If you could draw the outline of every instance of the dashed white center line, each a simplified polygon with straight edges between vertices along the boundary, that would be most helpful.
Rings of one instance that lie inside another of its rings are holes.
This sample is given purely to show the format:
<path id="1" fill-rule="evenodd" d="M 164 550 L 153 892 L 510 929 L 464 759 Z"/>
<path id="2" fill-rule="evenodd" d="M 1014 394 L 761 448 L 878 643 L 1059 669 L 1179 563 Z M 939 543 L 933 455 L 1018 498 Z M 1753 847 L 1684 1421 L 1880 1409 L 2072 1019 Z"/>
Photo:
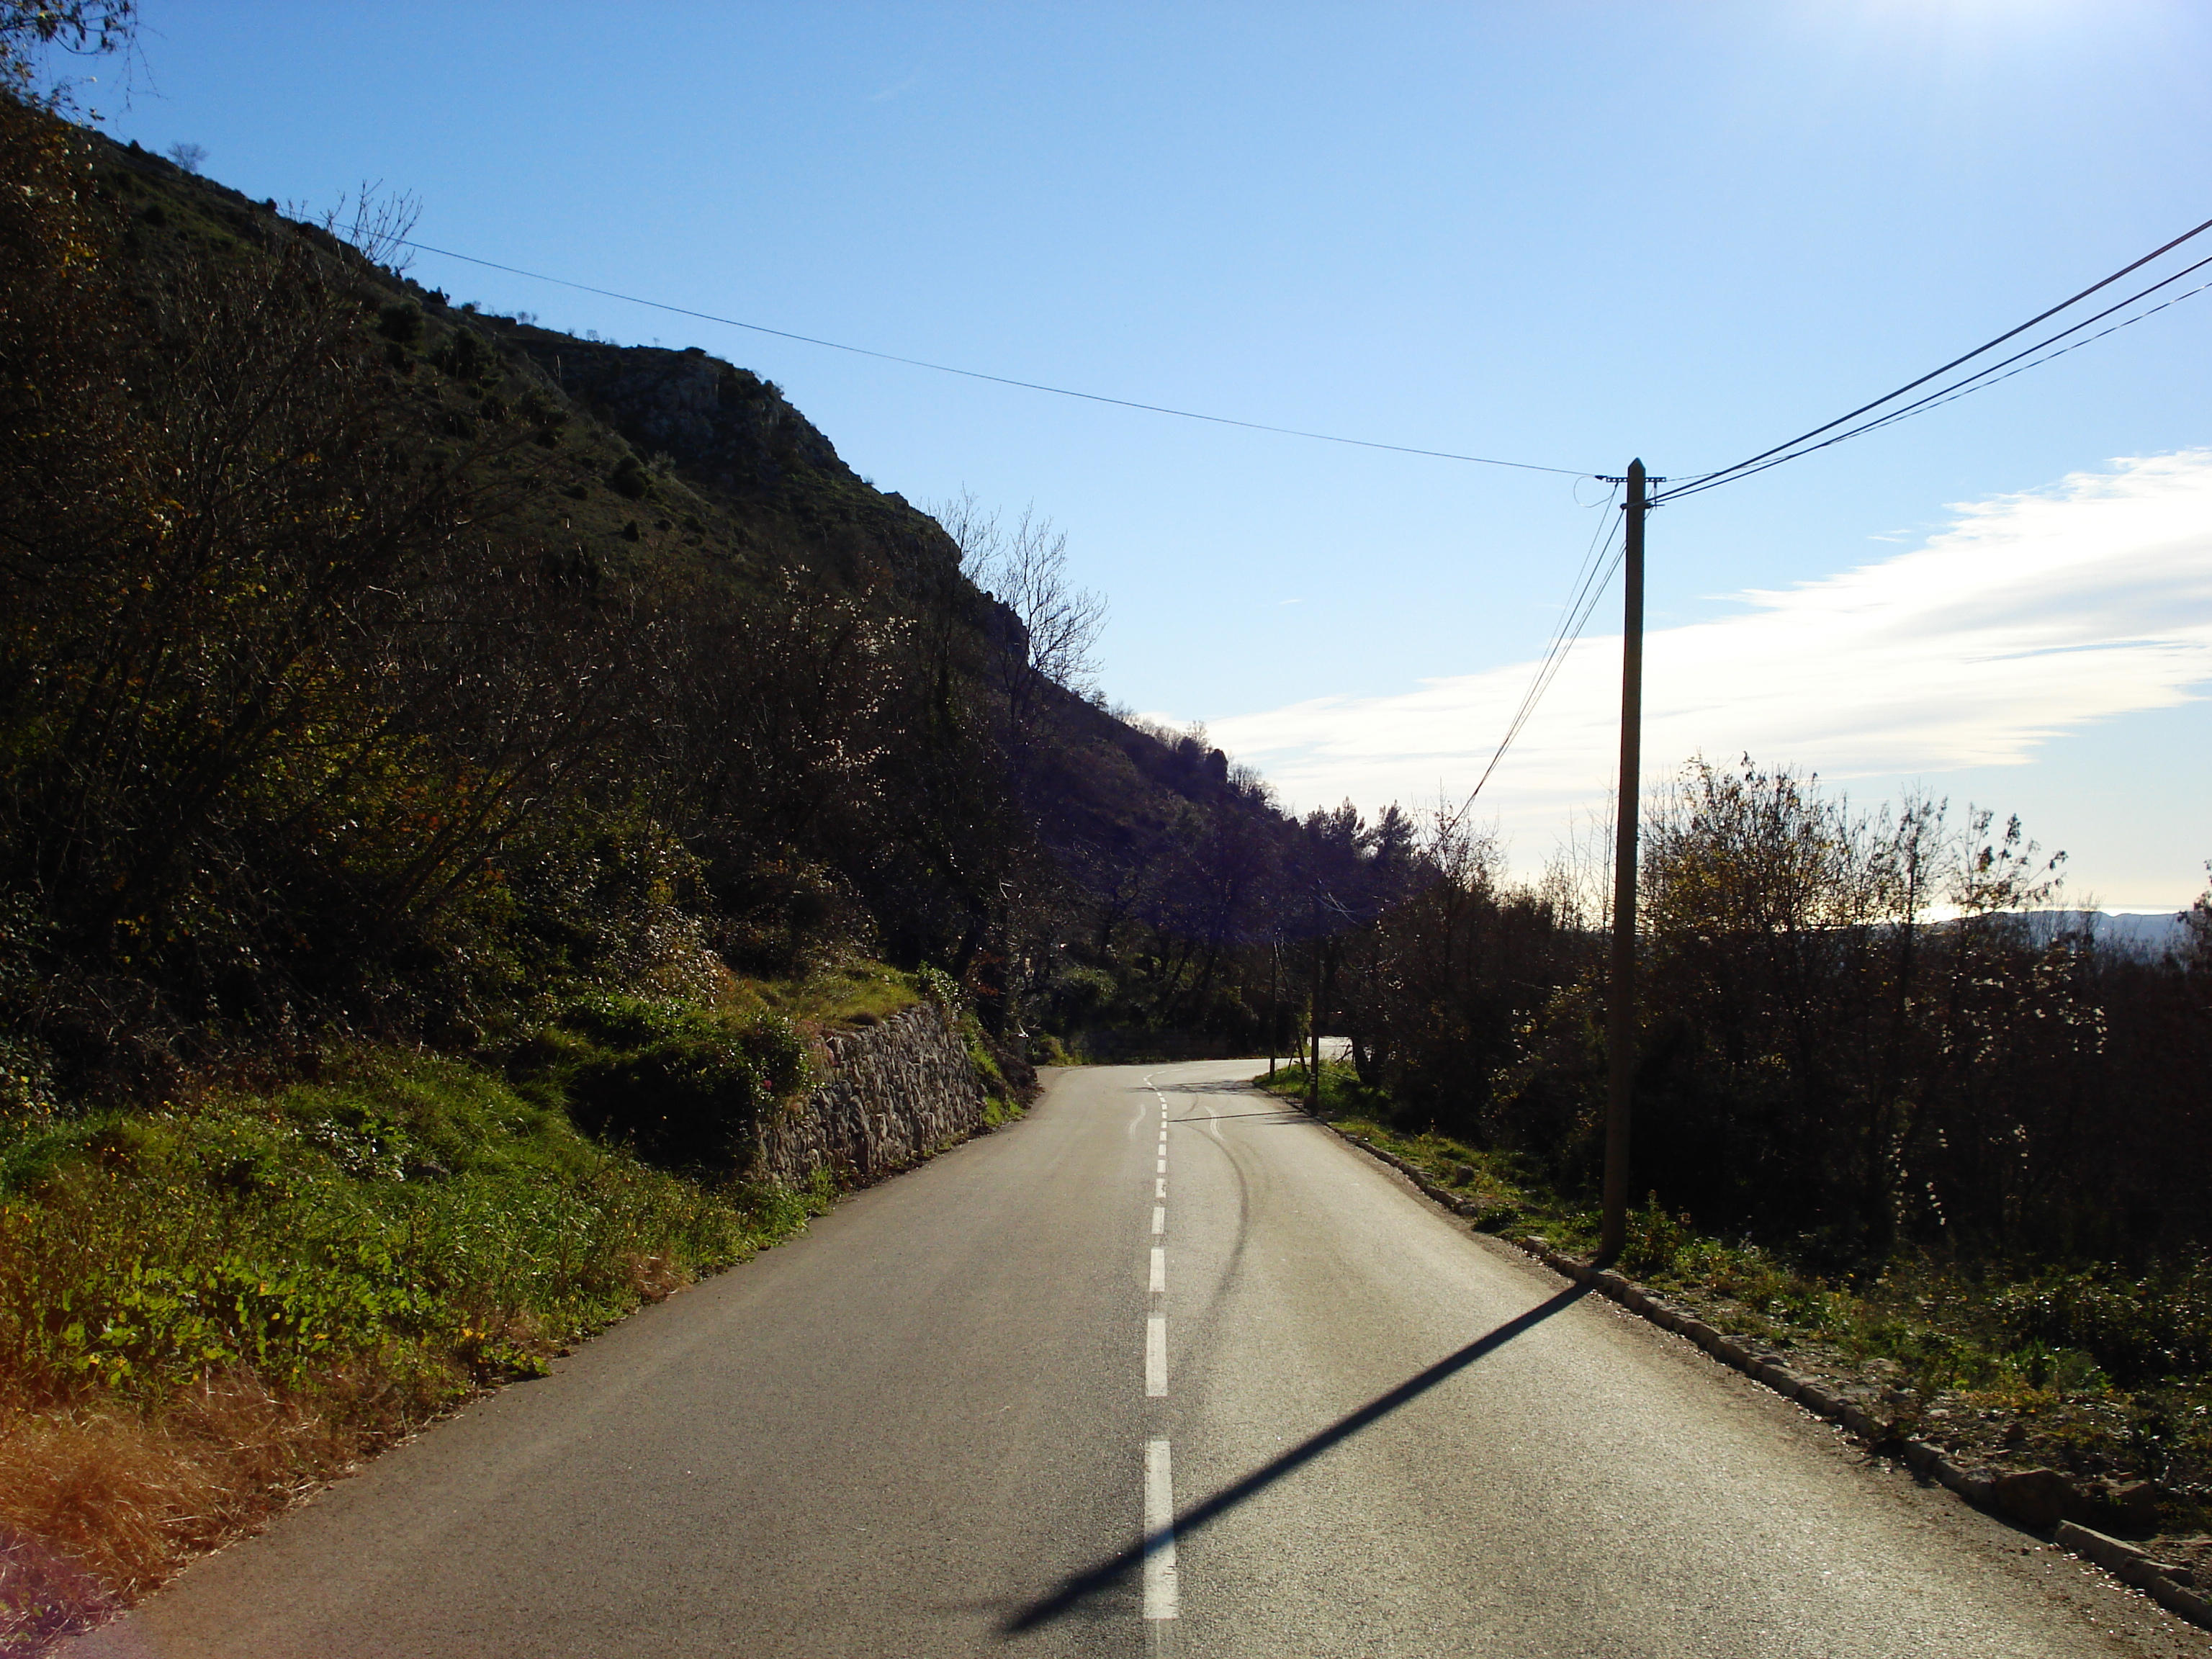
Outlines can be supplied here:
<path id="1" fill-rule="evenodd" d="M 1174 1530 L 1174 1503 L 1169 1441 L 1158 1438 L 1148 1443 L 1146 1462 L 1145 1526 L 1146 1535 L 1141 1615 L 1145 1620 L 1176 1620 L 1178 1615 L 1178 1591 Z"/>
<path id="2" fill-rule="evenodd" d="M 1164 1637 L 1158 1623 L 1179 1618 L 1179 1595 L 1174 1526 L 1175 1505 L 1168 1439 L 1149 1438 L 1146 1455 L 1141 1617 L 1154 1631 L 1147 1650 L 1158 1654 Z M 1164 1401 L 1167 1395 L 1167 1320 L 1164 1311 L 1153 1311 L 1146 1318 L 1145 1346 L 1146 1396 Z M 1155 1198 L 1165 1200 L 1169 1131 L 1172 1121 L 1166 1095 L 1154 1089 L 1162 1110 L 1156 1163 Z M 1166 1289 L 1165 1249 L 1157 1243 L 1150 1249 L 1148 1288 L 1153 1310 L 1164 1309 Z M 1164 1235 L 1166 1210 L 1164 1200 L 1154 1205 L 1151 1232 L 1157 1240 Z M 1156 1429 L 1165 1427 L 1164 1406 L 1148 1411 Z"/>

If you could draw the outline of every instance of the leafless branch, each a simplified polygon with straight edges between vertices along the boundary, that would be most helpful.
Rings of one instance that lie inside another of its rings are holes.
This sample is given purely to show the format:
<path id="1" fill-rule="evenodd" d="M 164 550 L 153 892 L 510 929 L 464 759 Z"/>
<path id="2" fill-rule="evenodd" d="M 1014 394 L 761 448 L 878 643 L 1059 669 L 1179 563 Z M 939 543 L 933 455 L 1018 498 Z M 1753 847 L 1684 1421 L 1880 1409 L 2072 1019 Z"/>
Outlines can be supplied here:
<path id="1" fill-rule="evenodd" d="M 1094 690 L 1100 665 L 1095 652 L 1109 614 L 1104 596 L 1073 586 L 1066 567 L 1066 536 L 1027 506 L 1010 529 L 997 513 L 981 508 L 969 491 L 959 497 L 938 505 L 932 512 L 962 550 L 963 574 L 1012 611 L 1026 634 L 1025 649 L 1010 689 L 1018 704 L 1025 702 L 1036 678 L 1084 696 Z"/>
<path id="2" fill-rule="evenodd" d="M 372 264 L 399 274 L 412 265 L 413 254 L 406 243 L 421 216 L 422 202 L 411 191 L 386 192 L 381 181 L 364 182 L 350 198 L 342 194 L 336 206 L 325 214 L 320 223 L 325 230 L 351 246 Z"/>

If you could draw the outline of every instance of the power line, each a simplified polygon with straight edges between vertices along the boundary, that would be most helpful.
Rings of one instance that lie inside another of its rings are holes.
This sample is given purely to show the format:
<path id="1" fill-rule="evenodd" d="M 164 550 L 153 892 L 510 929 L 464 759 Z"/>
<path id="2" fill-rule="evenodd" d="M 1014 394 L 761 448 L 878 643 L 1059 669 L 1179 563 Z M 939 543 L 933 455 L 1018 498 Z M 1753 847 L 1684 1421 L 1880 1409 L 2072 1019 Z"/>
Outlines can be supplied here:
<path id="1" fill-rule="evenodd" d="M 2036 327 L 2211 228 L 2209 219 L 2027 321 L 1898 388 L 1828 422 L 1728 467 L 1696 476 L 1653 498 L 1653 505 L 1727 483 L 1836 443 L 1977 388 L 1969 384 L 2151 294 L 2199 267 L 2196 264 L 2163 279 L 2081 324 L 2077 324 L 2008 358 L 1917 400 L 1915 404 L 1816 444 L 1808 443 L 1917 389 Z"/>
<path id="2" fill-rule="evenodd" d="M 1539 675 L 1500 748 L 1500 753 L 1516 738 L 1544 696 L 1555 681 L 1622 562 L 1626 550 L 1614 548 L 1613 537 L 1609 532 L 1601 551 L 1599 568 L 1595 566 L 1585 586 L 1579 609 L 1540 670 Z"/>
<path id="3" fill-rule="evenodd" d="M 1936 407 L 1982 390 L 2098 341 L 2172 307 L 2188 298 L 2212 289 L 2212 282 L 2208 282 L 2175 295 L 2135 316 L 2127 318 L 2082 340 L 2077 341 L 2001 374 L 1996 372 L 1997 365 L 1984 373 L 1990 377 L 1984 380 L 1978 376 L 1973 378 L 1980 380 L 1980 384 L 1959 383 L 1962 389 L 1951 391 L 1948 395 L 1934 398 L 1928 404 L 1928 407 Z M 1870 430 L 1876 425 L 1887 423 L 1891 420 L 1902 418 L 1906 412 L 1918 412 L 1917 409 L 1911 411 L 1900 411 L 1898 415 L 1883 417 L 1881 422 L 1869 423 L 1864 429 Z M 2052 342 L 2047 339 L 2042 343 L 2048 345 Z"/>
<path id="4" fill-rule="evenodd" d="M 1693 494 L 1746 477 L 1954 401 L 2095 342 L 2212 287 L 2212 283 L 2201 284 L 2085 338 L 2051 351 L 2046 349 L 2211 264 L 2210 256 L 2180 270 L 2094 314 L 1897 409 L 1891 410 L 1817 442 L 1790 449 L 1729 475 L 1701 475 L 1680 489 L 1667 492 L 1666 499 Z"/>
<path id="5" fill-rule="evenodd" d="M 647 299 L 505 264 L 402 238 L 395 240 L 399 246 L 493 270 L 671 313 L 863 356 L 1004 386 L 1210 423 L 1343 445 L 1453 461 L 1580 477 L 1595 476 L 1589 470 L 1563 468 L 1359 439 L 1208 414 L 999 375 L 813 337 Z"/>
<path id="6" fill-rule="evenodd" d="M 2201 284 L 2085 338 L 2050 351 L 2045 349 L 2212 263 L 2209 257 L 2068 328 L 2044 338 L 2037 343 L 1902 406 L 1815 443 L 1780 454 L 1726 478 L 1717 477 L 1668 493 L 1668 497 L 1692 494 L 1745 477 L 1948 404 L 2090 344 L 2212 287 L 2212 283 Z"/>
<path id="7" fill-rule="evenodd" d="M 2093 314 L 1996 362 L 1841 432 L 1833 431 L 2024 333 L 2212 227 L 2209 221 L 2037 317 L 1861 409 L 1726 469 L 1691 477 L 1683 485 L 1652 497 L 1650 505 L 1721 486 L 1978 392 L 2108 336 L 2212 288 L 2205 282 L 2069 344 L 2051 348 L 2212 264 L 2212 255 L 2184 267 Z M 1455 819 L 1468 811 L 1556 678 L 1626 551 L 1615 551 L 1609 526 L 1601 526 L 1585 555 L 1565 613 L 1496 749 Z"/>
<path id="8" fill-rule="evenodd" d="M 1613 532 L 1621 523 L 1611 509 L 1619 492 L 1617 487 L 1602 505 L 1607 510 L 1577 570 L 1576 582 L 1559 624 L 1538 665 L 1530 683 L 1482 774 L 1454 819 L 1468 811 L 1553 684 L 1620 564 L 1623 554 L 1613 552 Z"/>
<path id="9" fill-rule="evenodd" d="M 2212 288 L 2212 283 L 2200 284 L 2084 338 L 2051 351 L 2045 349 L 2135 303 L 2156 290 L 2212 264 L 2209 257 L 2106 309 L 1980 370 L 1974 371 L 1899 408 L 1887 411 L 1819 441 L 1790 450 L 1725 477 L 1710 475 L 1658 498 L 1668 501 L 1740 480 L 1971 395 L 2106 337 Z"/>
<path id="10" fill-rule="evenodd" d="M 2202 259 L 2053 334 L 1903 405 L 1850 424 L 2039 326 L 2211 228 L 2209 219 L 2016 326 L 1858 408 L 1725 468 L 1689 477 L 1674 489 L 1651 495 L 1650 507 L 1735 482 L 1967 396 L 2094 343 L 2211 288 L 2208 282 L 2055 351 L 2051 347 L 2212 264 L 2212 257 Z M 666 313 L 885 362 L 1007 386 L 1218 425 L 1409 455 L 1578 477 L 1603 477 L 1595 472 L 1365 440 L 1218 416 L 1000 375 L 814 337 L 604 289 L 404 239 L 398 245 L 464 263 Z M 1504 732 L 1459 814 L 1469 810 L 1565 665 L 1625 553 L 1613 551 L 1613 514 L 1607 512 L 1582 562 L 1560 627 L 1553 635 Z"/>

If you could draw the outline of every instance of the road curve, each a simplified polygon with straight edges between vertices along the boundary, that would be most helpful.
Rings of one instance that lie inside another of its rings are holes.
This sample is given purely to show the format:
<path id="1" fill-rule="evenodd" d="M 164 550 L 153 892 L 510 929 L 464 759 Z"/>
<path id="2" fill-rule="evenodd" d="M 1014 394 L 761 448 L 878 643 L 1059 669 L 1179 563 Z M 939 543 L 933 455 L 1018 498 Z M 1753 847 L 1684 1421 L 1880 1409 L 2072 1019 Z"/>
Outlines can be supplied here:
<path id="1" fill-rule="evenodd" d="M 1428 1206 L 1400 1178 L 1300 1115 L 1240 1086 L 1248 1061 L 1062 1072 L 1030 1120 L 845 1201 L 801 1239 L 625 1322 L 537 1381 L 491 1395 L 69 1650 L 78 1659 L 534 1659 L 538 1656 L 1975 1656 L 1978 1659 L 2212 1654 L 2212 1642 L 2069 1560 L 1864 1456 L 1806 1413 Z"/>

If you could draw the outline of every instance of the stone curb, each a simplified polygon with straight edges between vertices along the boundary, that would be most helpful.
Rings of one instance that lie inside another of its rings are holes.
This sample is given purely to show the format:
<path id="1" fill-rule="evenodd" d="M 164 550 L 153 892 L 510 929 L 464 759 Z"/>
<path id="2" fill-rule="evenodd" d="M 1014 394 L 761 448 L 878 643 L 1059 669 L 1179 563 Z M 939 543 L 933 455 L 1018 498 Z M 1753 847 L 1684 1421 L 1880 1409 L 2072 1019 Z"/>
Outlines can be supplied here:
<path id="1" fill-rule="evenodd" d="M 2056 1512 L 2072 1486 L 2057 1470 L 2028 1470 L 1997 1475 L 1961 1469 L 1929 1442 L 1908 1437 L 1896 1453 L 1910 1468 L 1949 1490 L 1964 1502 L 2016 1524 L 2034 1525 L 2039 1517 L 2021 1511 L 2045 1507 L 2044 1527 L 2056 1522 L 2054 1543 L 2143 1590 L 2169 1611 L 2212 1630 L 2212 1600 L 2173 1576 L 2187 1571 L 2155 1559 L 2141 1547 L 2062 1518 Z M 1504 1240 L 1570 1279 L 1588 1285 L 1649 1322 L 1683 1336 L 1719 1361 L 1842 1428 L 1873 1449 L 1891 1443 L 1890 1428 L 1858 1406 L 1789 1370 L 1780 1355 L 1752 1348 L 1613 1271 L 1599 1269 L 1554 1249 L 1539 1235 Z M 1460 1216 L 1477 1216 L 1482 1206 L 1449 1193 L 1413 1164 L 1365 1139 L 1317 1120 L 1333 1133 L 1406 1176 L 1426 1196 Z"/>
<path id="2" fill-rule="evenodd" d="M 2073 1489 L 2064 1476 L 2053 1470 L 2017 1471 L 1998 1475 L 1961 1469 L 1932 1443 L 1908 1437 L 1894 1451 L 1911 1469 L 1947 1488 L 1966 1503 L 2015 1524 L 2034 1527 L 2056 1524 L 2053 1542 L 2148 1593 L 2169 1611 L 2212 1630 L 2212 1601 L 2172 1576 L 2187 1571 L 2157 1560 L 2139 1547 L 2057 1516 L 2057 1510 Z M 1539 1235 L 1509 1241 L 1564 1276 L 1592 1287 L 1653 1323 L 1686 1337 L 1715 1358 L 1841 1427 L 1875 1450 L 1892 1445 L 1889 1427 L 1852 1402 L 1843 1401 L 1819 1384 L 1790 1370 L 1779 1355 L 1751 1348 L 1613 1271 L 1598 1269 L 1553 1248 Z"/>
<path id="3" fill-rule="evenodd" d="M 1473 1201 L 1457 1197 L 1427 1176 L 1420 1169 L 1364 1138 L 1323 1123 L 1331 1132 L 1406 1176 L 1426 1196 L 1457 1214 L 1471 1217 L 1480 1215 L 1482 1206 Z"/>
<path id="4" fill-rule="evenodd" d="M 2156 1559 L 2140 1547 L 2068 1521 L 2060 1522 L 2054 1534 L 2054 1543 L 2102 1567 L 2126 1583 L 2142 1589 L 2171 1612 L 2212 1628 L 2212 1601 L 2178 1578 L 2188 1570 Z"/>

